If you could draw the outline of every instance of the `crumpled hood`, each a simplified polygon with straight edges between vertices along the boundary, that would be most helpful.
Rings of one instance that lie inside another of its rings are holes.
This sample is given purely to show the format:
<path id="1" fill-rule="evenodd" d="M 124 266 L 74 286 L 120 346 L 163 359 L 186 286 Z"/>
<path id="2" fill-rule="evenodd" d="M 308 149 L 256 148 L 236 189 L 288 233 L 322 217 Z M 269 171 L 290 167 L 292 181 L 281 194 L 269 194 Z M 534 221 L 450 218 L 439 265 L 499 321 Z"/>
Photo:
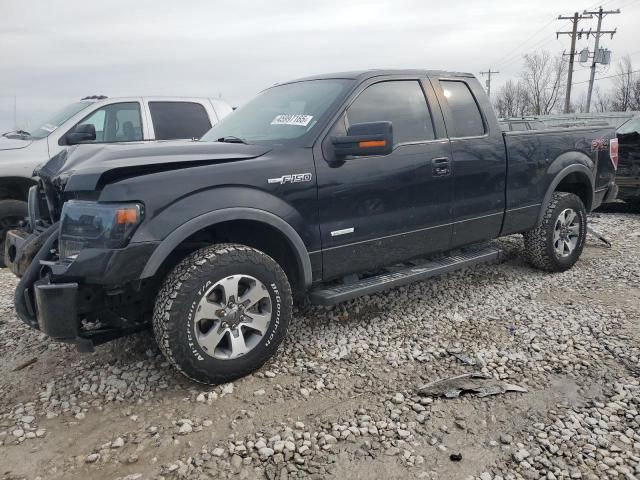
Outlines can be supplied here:
<path id="1" fill-rule="evenodd" d="M 29 146 L 33 141 L 29 139 L 13 138 L 9 138 L 4 136 L 0 136 L 0 151 L 5 150 L 12 150 L 25 148 Z"/>
<path id="2" fill-rule="evenodd" d="M 214 142 L 177 141 L 150 143 L 104 144 L 100 145 L 84 144 L 70 147 L 52 158 L 33 174 L 39 176 L 66 190 L 81 191 L 90 191 L 98 189 L 106 183 L 122 178 L 184 168 L 192 166 L 220 163 L 256 158 L 268 152 L 271 148 L 262 146 Z"/>

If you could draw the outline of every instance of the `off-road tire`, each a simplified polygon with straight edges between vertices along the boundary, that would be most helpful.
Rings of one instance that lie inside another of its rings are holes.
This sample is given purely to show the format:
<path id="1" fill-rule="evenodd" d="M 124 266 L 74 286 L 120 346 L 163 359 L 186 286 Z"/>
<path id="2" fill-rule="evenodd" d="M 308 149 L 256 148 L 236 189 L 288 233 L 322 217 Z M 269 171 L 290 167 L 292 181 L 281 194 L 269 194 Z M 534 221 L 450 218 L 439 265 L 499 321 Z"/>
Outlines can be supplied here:
<path id="1" fill-rule="evenodd" d="M 16 220 L 25 218 L 28 213 L 27 202 L 19 200 L 8 199 L 8 200 L 0 200 L 0 268 L 5 266 L 5 241 L 6 235 L 9 230 L 18 226 L 17 221 Z"/>
<path id="2" fill-rule="evenodd" d="M 578 260 L 584 248 L 587 232 L 587 215 L 585 207 L 582 201 L 577 195 L 563 192 L 554 192 L 550 202 L 547 207 L 540 225 L 524 234 L 524 242 L 526 259 L 533 266 L 544 271 L 555 272 L 561 272 L 570 269 Z M 578 216 L 580 228 L 577 245 L 571 254 L 566 257 L 560 257 L 555 253 L 553 242 L 554 226 L 560 214 L 567 208 L 573 209 Z"/>
<path id="3" fill-rule="evenodd" d="M 170 363 L 188 378 L 203 384 L 216 384 L 225 383 L 244 376 L 258 369 L 273 355 L 284 338 L 292 315 L 292 296 L 290 284 L 282 268 L 267 254 L 248 246 L 236 244 L 217 244 L 194 252 L 177 265 L 164 281 L 156 300 L 153 318 L 154 335 L 161 350 Z M 193 337 L 194 325 L 194 308 L 208 287 L 221 279 L 238 274 L 250 275 L 266 285 L 273 307 L 273 315 L 267 331 L 260 342 L 246 354 L 234 359 L 217 359 L 207 354 Z"/>

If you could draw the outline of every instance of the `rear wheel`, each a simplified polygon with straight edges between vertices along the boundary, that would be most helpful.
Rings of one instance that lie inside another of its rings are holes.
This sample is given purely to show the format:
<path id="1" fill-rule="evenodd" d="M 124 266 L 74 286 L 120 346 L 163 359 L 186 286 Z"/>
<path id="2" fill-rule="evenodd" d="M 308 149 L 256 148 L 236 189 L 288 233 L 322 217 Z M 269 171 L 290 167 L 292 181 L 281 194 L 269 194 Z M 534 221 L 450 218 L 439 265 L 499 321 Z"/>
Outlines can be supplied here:
<path id="1" fill-rule="evenodd" d="M 19 200 L 2 200 L 0 203 L 0 267 L 5 267 L 5 241 L 7 232 L 18 227 L 20 221 L 24 220 L 27 215 L 27 203 Z"/>
<path id="2" fill-rule="evenodd" d="M 273 355 L 284 338 L 292 312 L 292 294 L 286 275 L 278 264 L 266 254 L 250 247 L 234 244 L 219 244 L 195 252 L 180 263 L 167 278 L 158 296 L 154 312 L 153 326 L 156 339 L 166 358 L 186 376 L 201 383 L 212 384 L 224 383 L 246 375 L 257 369 Z"/>
<path id="3" fill-rule="evenodd" d="M 565 271 L 573 266 L 579 258 L 586 242 L 587 228 L 587 214 L 583 203 L 579 197 L 574 194 L 561 192 L 554 192 L 540 225 L 534 229 L 524 234 L 525 246 L 525 253 L 529 262 L 537 268 L 548 271 L 555 272 Z"/>

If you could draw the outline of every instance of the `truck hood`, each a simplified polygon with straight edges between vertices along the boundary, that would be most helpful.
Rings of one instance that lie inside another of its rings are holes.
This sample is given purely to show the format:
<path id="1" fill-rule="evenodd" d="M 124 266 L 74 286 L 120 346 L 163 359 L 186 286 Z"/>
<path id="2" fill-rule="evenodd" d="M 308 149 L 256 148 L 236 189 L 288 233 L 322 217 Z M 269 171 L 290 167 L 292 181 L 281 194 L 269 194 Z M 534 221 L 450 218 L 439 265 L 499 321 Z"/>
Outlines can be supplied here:
<path id="1" fill-rule="evenodd" d="M 72 147 L 51 158 L 48 162 L 33 173 L 59 188 L 71 191 L 91 191 L 99 189 L 105 184 L 129 177 L 196 166 L 245 160 L 260 157 L 271 149 L 263 146 L 216 142 L 178 141 L 97 145 L 82 144 Z"/>
<path id="2" fill-rule="evenodd" d="M 0 151 L 7 150 L 12 150 L 25 148 L 29 146 L 33 141 L 29 139 L 13 138 L 9 138 L 4 136 L 0 136 Z"/>

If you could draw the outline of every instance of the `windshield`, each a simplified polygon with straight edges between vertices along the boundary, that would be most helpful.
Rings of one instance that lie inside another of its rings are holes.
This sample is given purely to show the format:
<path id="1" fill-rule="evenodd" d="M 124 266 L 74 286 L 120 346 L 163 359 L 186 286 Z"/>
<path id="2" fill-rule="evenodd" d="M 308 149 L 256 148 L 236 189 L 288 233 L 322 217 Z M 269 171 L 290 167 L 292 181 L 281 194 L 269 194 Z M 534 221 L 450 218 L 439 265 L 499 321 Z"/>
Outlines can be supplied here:
<path id="1" fill-rule="evenodd" d="M 241 139 L 248 143 L 264 141 L 269 142 L 283 142 L 301 137 L 312 129 L 351 83 L 351 80 L 337 79 L 328 79 L 324 80 L 312 80 L 281 85 L 265 90 L 249 102 L 226 117 L 203 136 L 201 141 L 216 141 L 228 138 Z"/>
<path id="2" fill-rule="evenodd" d="M 617 131 L 618 134 L 627 134 L 636 132 L 640 134 L 640 117 L 636 117 L 629 120 L 619 127 Z"/>
<path id="3" fill-rule="evenodd" d="M 70 118 L 92 104 L 93 102 L 80 101 L 69 105 L 49 118 L 48 120 L 29 132 L 31 138 L 36 139 L 47 137 L 62 124 Z"/>

